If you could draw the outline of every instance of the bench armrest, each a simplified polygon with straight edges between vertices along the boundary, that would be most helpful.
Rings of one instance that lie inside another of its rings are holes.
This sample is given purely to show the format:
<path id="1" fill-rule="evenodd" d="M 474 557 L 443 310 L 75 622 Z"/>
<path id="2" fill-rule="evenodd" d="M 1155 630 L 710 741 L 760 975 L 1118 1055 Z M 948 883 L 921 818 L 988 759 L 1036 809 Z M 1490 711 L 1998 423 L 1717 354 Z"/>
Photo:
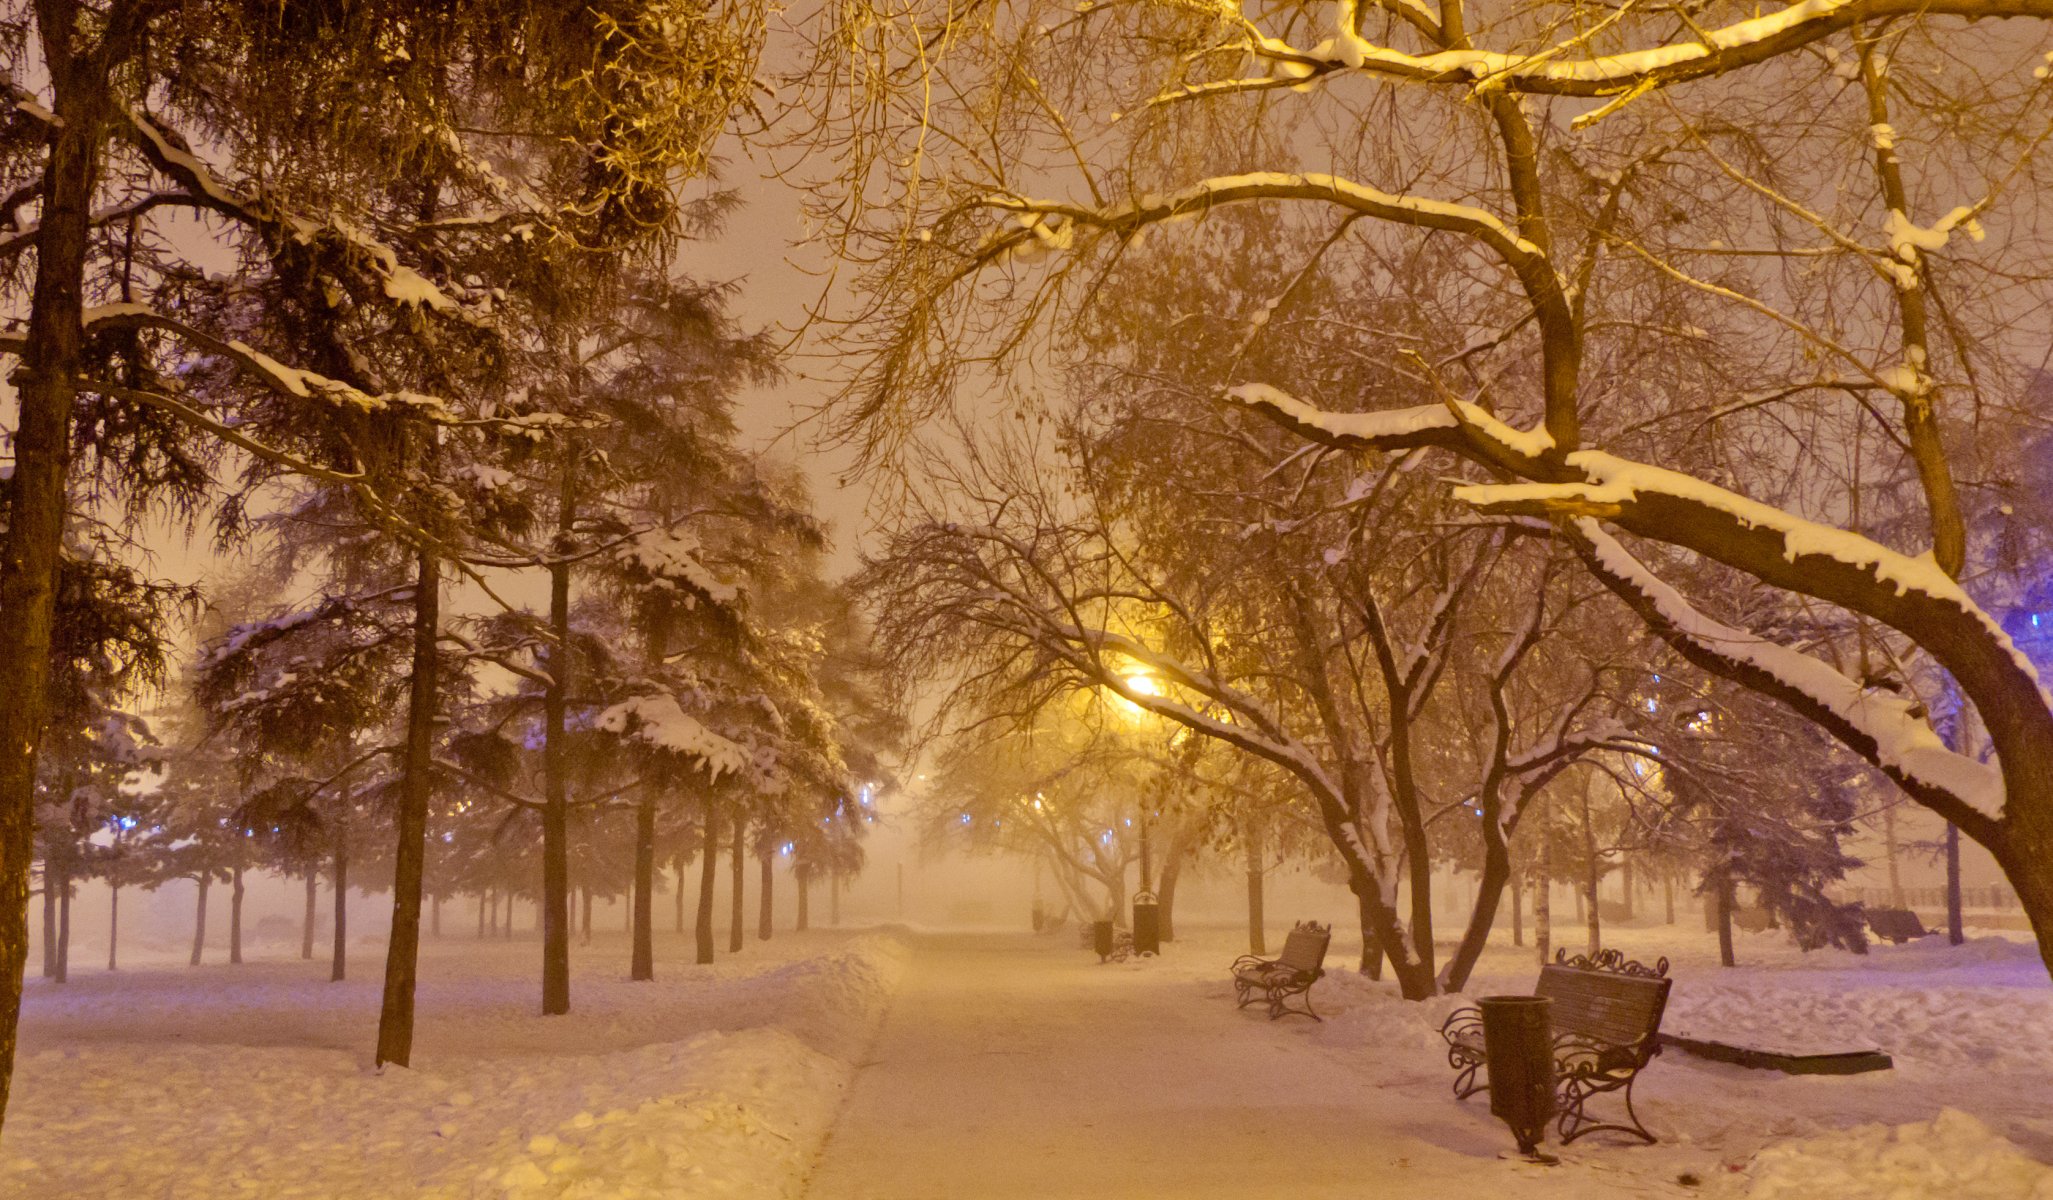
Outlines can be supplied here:
<path id="1" fill-rule="evenodd" d="M 1482 1032 L 1482 1014 L 1479 1007 L 1465 1006 L 1453 1010 L 1443 1022 L 1440 1033 L 1450 1044 L 1461 1040 L 1480 1039 Z"/>
<path id="2" fill-rule="evenodd" d="M 1274 960 L 1267 959 L 1251 954 L 1246 954 L 1236 959 L 1231 966 L 1230 970 L 1237 973 L 1243 969 L 1273 965 Z"/>

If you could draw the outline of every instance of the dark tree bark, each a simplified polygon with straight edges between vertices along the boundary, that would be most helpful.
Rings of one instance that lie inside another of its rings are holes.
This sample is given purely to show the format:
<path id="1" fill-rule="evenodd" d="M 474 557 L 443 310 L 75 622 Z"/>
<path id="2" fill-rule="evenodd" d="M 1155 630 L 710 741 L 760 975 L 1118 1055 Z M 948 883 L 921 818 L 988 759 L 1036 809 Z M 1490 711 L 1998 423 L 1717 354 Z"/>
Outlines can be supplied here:
<path id="1" fill-rule="evenodd" d="M 1189 836 L 1179 827 L 1170 840 L 1163 862 L 1158 895 L 1160 937 L 1163 942 L 1174 942 L 1174 903 L 1181 874 L 1189 858 Z"/>
<path id="2" fill-rule="evenodd" d="M 1551 957 L 1551 926 L 1552 850 L 1551 841 L 1546 835 L 1547 822 L 1543 820 L 1541 843 L 1535 856 L 1534 873 L 1534 933 L 1538 960 L 1544 966 Z"/>
<path id="3" fill-rule="evenodd" d="M 1674 881 L 1672 871 L 1663 871 L 1663 889 L 1665 924 L 1673 926 L 1676 922 L 1674 892 Z"/>
<path id="4" fill-rule="evenodd" d="M 687 854 L 680 849 L 674 857 L 674 878 L 675 932 L 681 936 L 686 930 Z"/>
<path id="5" fill-rule="evenodd" d="M 317 911 L 318 869 L 309 864 L 305 877 L 303 922 L 301 956 L 302 960 L 311 960 L 314 954 Z"/>
<path id="6" fill-rule="evenodd" d="M 244 868 L 239 860 L 231 870 L 230 954 L 229 961 L 231 965 L 242 965 L 242 913 L 245 894 Z"/>
<path id="7" fill-rule="evenodd" d="M 331 982 L 340 982 L 346 980 L 347 907 L 349 854 L 346 834 L 338 829 L 338 837 L 333 851 L 332 884 L 334 903 L 331 949 Z M 350 788 L 345 784 L 343 791 L 343 801 L 345 808 L 349 802 Z"/>
<path id="8" fill-rule="evenodd" d="M 746 820 L 737 812 L 732 835 L 731 854 L 731 900 L 729 954 L 739 953 L 743 949 L 745 925 L 745 871 L 746 867 L 745 838 Z"/>
<path id="9" fill-rule="evenodd" d="M 1509 887 L 1511 905 L 1512 927 L 1512 939 L 1515 947 L 1523 947 L 1525 943 L 1524 936 L 1524 906 L 1523 902 L 1525 882 L 1515 875 Z"/>
<path id="10" fill-rule="evenodd" d="M 486 916 L 487 906 L 490 895 L 490 889 L 484 889 L 479 892 L 477 902 L 477 940 L 483 940 L 486 936 Z M 495 906 L 497 902 L 492 902 Z"/>
<path id="11" fill-rule="evenodd" d="M 588 886 L 578 889 L 580 904 L 580 944 L 589 945 L 591 938 L 591 929 L 593 902 L 593 892 Z"/>
<path id="12" fill-rule="evenodd" d="M 1622 856 L 1621 873 L 1623 904 L 1622 912 L 1624 919 L 1631 920 L 1635 914 L 1635 885 L 1636 881 L 1632 858 Z"/>
<path id="13" fill-rule="evenodd" d="M 717 878 L 717 860 L 719 849 L 717 804 L 709 795 L 705 802 L 702 865 L 696 924 L 696 963 L 709 964 L 714 961 L 713 909 Z"/>
<path id="14" fill-rule="evenodd" d="M 1389 910 L 1372 896 L 1357 889 L 1358 914 L 1361 928 L 1362 948 L 1358 971 L 1373 980 L 1381 981 L 1384 957 L 1379 930 L 1389 924 Z"/>
<path id="15" fill-rule="evenodd" d="M 208 894 L 211 880 L 208 874 L 203 873 L 198 877 L 195 928 L 194 938 L 188 965 L 196 967 L 201 964 L 206 933 Z"/>
<path id="16" fill-rule="evenodd" d="M 56 872 L 46 861 L 41 896 L 41 977 L 54 979 L 57 963 L 57 933 Z"/>
<path id="17" fill-rule="evenodd" d="M 567 699 L 571 672 L 570 609 L 571 553 L 575 515 L 574 468 L 567 454 L 563 463 L 558 508 L 558 523 L 549 570 L 551 645 L 548 654 L 548 682 L 544 697 L 545 735 L 544 741 L 543 876 L 541 919 L 543 934 L 542 1015 L 562 1015 L 570 1009 L 570 909 L 568 867 L 568 770 L 566 732 Z"/>
<path id="18" fill-rule="evenodd" d="M 1734 907 L 1734 885 L 1729 875 L 1722 872 L 1713 880 L 1713 905 L 1721 966 L 1732 967 L 1736 965 L 1732 923 L 1732 911 Z"/>
<path id="19" fill-rule="evenodd" d="M 1264 872 L 1259 863 L 1252 863 L 1246 872 L 1247 894 L 1247 912 L 1250 953 L 1258 955 L 1266 954 L 1264 899 Z M 1365 960 L 1362 969 L 1369 969 Z"/>
<path id="20" fill-rule="evenodd" d="M 80 20 L 87 7 L 76 0 L 43 0 L 34 6 L 36 35 L 50 84 L 54 117 L 47 130 L 26 348 L 12 379 L 16 389 L 16 422 L 10 448 L 14 460 L 6 528 L 0 551 L 0 675 L 9 692 L 0 705 L 0 1122 L 4 1122 L 16 1048 L 22 983 L 28 948 L 28 900 L 32 867 L 37 758 L 49 717 L 48 687 L 56 586 L 65 517 L 76 378 L 82 365 L 84 289 L 93 197 L 112 99 L 111 72 L 139 49 L 153 10 L 134 3 L 110 6 L 97 42 Z"/>
<path id="21" fill-rule="evenodd" d="M 54 982 L 63 983 L 68 981 L 68 956 L 70 937 L 70 912 L 73 887 L 68 873 L 62 881 L 58 896 L 58 922 L 55 971 L 53 976 Z"/>
<path id="22" fill-rule="evenodd" d="M 1601 928 L 1599 886 L 1601 878 L 1601 860 L 1598 853 L 1590 800 L 1586 786 L 1582 796 L 1583 837 L 1586 865 L 1584 894 L 1588 939 L 1588 953 L 1594 958 L 1601 950 Z"/>
<path id="23" fill-rule="evenodd" d="M 636 809 L 633 907 L 631 916 L 632 942 L 630 979 L 636 981 L 651 981 L 655 978 L 653 964 L 653 892 L 655 876 L 655 833 L 656 815 L 654 786 L 646 783 L 642 786 Z"/>
<path id="24" fill-rule="evenodd" d="M 107 969 L 111 972 L 117 970 L 117 958 L 119 919 L 119 901 L 120 885 L 116 884 L 111 887 L 110 900 L 109 944 Z"/>
<path id="25" fill-rule="evenodd" d="M 760 858 L 759 898 L 758 909 L 758 939 L 764 941 L 771 940 L 773 932 L 774 855 L 766 852 Z"/>
<path id="26" fill-rule="evenodd" d="M 396 822 L 395 872 L 391 932 L 386 959 L 375 1063 L 409 1066 L 414 1027 L 427 819 L 430 800 L 434 721 L 438 693 L 439 565 L 431 553 L 419 552 L 416 556 L 411 671 L 405 754 Z"/>
<path id="27" fill-rule="evenodd" d="M 1949 823 L 1946 829 L 1945 850 L 1947 918 L 1949 943 L 1958 946 L 1965 942 L 1959 835 L 1958 826 Z"/>

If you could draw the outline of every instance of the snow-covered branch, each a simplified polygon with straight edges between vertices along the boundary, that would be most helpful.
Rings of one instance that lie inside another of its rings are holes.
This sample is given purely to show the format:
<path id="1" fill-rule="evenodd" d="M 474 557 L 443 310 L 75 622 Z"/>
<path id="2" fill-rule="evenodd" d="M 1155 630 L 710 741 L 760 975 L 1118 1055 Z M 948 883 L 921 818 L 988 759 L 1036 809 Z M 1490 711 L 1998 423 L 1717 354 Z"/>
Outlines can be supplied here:
<path id="1" fill-rule="evenodd" d="M 1705 669 L 1782 700 L 1825 729 L 1897 782 L 1904 790 L 1971 833 L 1986 832 L 2003 817 L 2005 786 L 1997 769 L 1947 748 L 1923 716 L 1921 706 L 1894 693 L 1859 684 L 1820 660 L 1708 616 L 1656 576 L 1590 517 L 1564 523 L 1564 534 L 1589 569 L 1685 658 Z"/>

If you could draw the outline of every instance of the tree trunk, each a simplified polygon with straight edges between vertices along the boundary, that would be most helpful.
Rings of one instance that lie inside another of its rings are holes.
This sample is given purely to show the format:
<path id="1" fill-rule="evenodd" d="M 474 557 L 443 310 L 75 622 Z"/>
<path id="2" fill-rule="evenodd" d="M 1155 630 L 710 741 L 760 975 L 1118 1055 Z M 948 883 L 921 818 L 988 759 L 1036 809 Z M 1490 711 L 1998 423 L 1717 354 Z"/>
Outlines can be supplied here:
<path id="1" fill-rule="evenodd" d="M 1541 826 L 1542 835 L 1541 843 L 1535 856 L 1534 871 L 1534 936 L 1538 959 L 1541 965 L 1546 965 L 1551 957 L 1551 934 L 1552 842 L 1548 833 L 1551 821 L 1543 820 Z"/>
<path id="2" fill-rule="evenodd" d="M 68 982 L 68 957 L 70 934 L 70 912 L 73 887 L 68 871 L 61 882 L 58 898 L 58 924 L 54 981 L 60 983 Z"/>
<path id="3" fill-rule="evenodd" d="M 718 837 L 717 804 L 710 795 L 705 802 L 701 874 L 696 924 L 696 963 L 709 964 L 714 961 L 713 909 L 717 878 Z"/>
<path id="4" fill-rule="evenodd" d="M 1250 953 L 1257 955 L 1266 954 L 1264 900 L 1264 872 L 1260 864 L 1251 864 L 1246 872 L 1247 886 L 1247 910 Z M 1361 969 L 1368 972 L 1369 966 L 1365 956 Z"/>
<path id="5" fill-rule="evenodd" d="M 198 878 L 195 930 L 193 943 L 188 965 L 195 967 L 201 965 L 206 932 L 208 894 L 210 883 L 209 877 L 203 873 Z"/>
<path id="6" fill-rule="evenodd" d="M 590 886 L 578 889 L 580 904 L 580 944 L 589 945 L 591 938 L 593 895 Z"/>
<path id="7" fill-rule="evenodd" d="M 486 936 L 486 916 L 488 900 L 490 900 L 490 889 L 481 889 L 478 894 L 477 905 L 477 940 L 483 940 Z M 494 908 L 494 913 L 496 918 L 496 901 L 490 901 Z"/>
<path id="8" fill-rule="evenodd" d="M 570 1012 L 570 910 L 568 868 L 568 775 L 566 717 L 570 670 L 570 563 L 560 557 L 549 566 L 551 647 L 548 652 L 548 681 L 544 697 L 545 733 L 544 739 L 543 878 L 540 919 L 543 932 L 542 1015 L 560 1015 Z M 572 484 L 573 470 L 566 458 L 563 470 L 555 548 L 558 556 L 569 553 L 574 518 Z"/>
<path id="9" fill-rule="evenodd" d="M 1725 967 L 1734 967 L 1736 962 L 1734 951 L 1732 924 L 1732 912 L 1734 905 L 1734 885 L 1729 876 L 1722 871 L 1714 881 L 1714 910 L 1721 965 Z"/>
<path id="10" fill-rule="evenodd" d="M 317 918 L 317 894 L 318 872 L 316 867 L 309 865 L 305 876 L 301 958 L 309 961 L 313 958 L 315 943 L 315 926 Z"/>
<path id="11" fill-rule="evenodd" d="M 55 121 L 49 126 L 25 351 L 14 373 L 16 421 L 10 447 L 14 462 L 4 538 L 0 545 L 0 680 L 5 680 L 9 699 L 0 705 L 0 1119 L 4 1121 L 16 1048 L 22 984 L 28 949 L 28 897 L 32 869 L 37 756 L 48 721 L 48 686 L 57 578 L 66 510 L 75 381 L 82 363 L 84 283 L 93 194 L 109 102 L 108 74 L 128 53 L 139 5 L 112 11 L 97 46 L 80 21 L 81 3 L 56 0 L 37 6 L 37 37 L 49 75 Z"/>
<path id="12" fill-rule="evenodd" d="M 1440 975 L 1440 989 L 1450 993 L 1462 991 L 1487 941 L 1504 889 L 1511 876 L 1509 852 L 1494 812 L 1485 811 L 1484 859 L 1475 904 L 1461 941 Z"/>
<path id="13" fill-rule="evenodd" d="M 340 982 L 346 979 L 347 911 L 348 877 L 349 856 L 346 838 L 339 836 L 333 852 L 333 890 L 334 904 L 331 952 L 331 982 Z M 345 784 L 343 792 L 345 807 L 348 803 L 349 788 Z"/>
<path id="14" fill-rule="evenodd" d="M 117 970 L 118 925 L 119 896 L 120 886 L 116 884 L 111 886 L 110 899 L 109 944 L 107 969 L 111 972 Z"/>
<path id="15" fill-rule="evenodd" d="M 1588 938 L 1588 954 L 1594 959 L 1602 949 L 1599 887 L 1602 875 L 1600 858 L 1598 854 L 1589 789 L 1595 778 L 1594 771 L 1586 781 L 1582 797 L 1583 835 L 1585 856 L 1587 865 L 1584 896 Z"/>
<path id="16" fill-rule="evenodd" d="M 418 552 L 416 560 L 409 702 L 404 758 L 396 822 L 393 905 L 374 1064 L 409 1066 L 414 1025 L 428 813 L 430 801 L 435 710 L 437 706 L 440 581 L 438 563 L 430 553 Z"/>
<path id="17" fill-rule="evenodd" d="M 231 879 L 230 952 L 229 962 L 233 965 L 242 965 L 242 913 L 245 894 L 244 867 L 239 860 L 232 868 Z"/>
<path id="18" fill-rule="evenodd" d="M 1181 874 L 1190 856 L 1189 838 L 1179 823 L 1171 837 L 1163 861 L 1158 892 L 1159 924 L 1161 941 L 1174 942 L 1174 905 Z"/>
<path id="19" fill-rule="evenodd" d="M 675 932 L 681 936 L 685 931 L 686 927 L 687 856 L 681 849 L 674 858 L 675 887 L 674 892 L 675 918 Z"/>
<path id="20" fill-rule="evenodd" d="M 653 891 L 655 872 L 655 844 L 656 807 L 653 785 L 644 784 L 636 807 L 633 910 L 631 915 L 632 941 L 630 978 L 634 981 L 653 981 Z"/>
<path id="21" fill-rule="evenodd" d="M 1949 822 L 1946 829 L 1945 846 L 1946 887 L 1948 938 L 1950 944 L 1958 946 L 1965 942 L 1959 835 L 1959 828 Z"/>
<path id="22" fill-rule="evenodd" d="M 1625 920 L 1632 920 L 1635 915 L 1635 898 L 1634 894 L 1636 881 L 1632 858 L 1622 855 L 1621 874 L 1623 901 L 1622 913 Z"/>
<path id="23" fill-rule="evenodd" d="M 1891 907 L 1898 908 L 1907 907 L 1901 881 L 1895 805 L 1891 803 L 1883 807 L 1883 826 L 1888 883 Z"/>
<path id="24" fill-rule="evenodd" d="M 731 900 L 729 954 L 739 953 L 743 947 L 745 922 L 745 878 L 746 862 L 744 837 L 746 821 L 737 813 L 732 836 L 731 857 Z"/>
<path id="25" fill-rule="evenodd" d="M 55 872 L 46 861 L 41 896 L 41 977 L 53 978 L 56 972 L 57 912 Z"/>
<path id="26" fill-rule="evenodd" d="M 1665 919 L 1665 924 L 1672 926 L 1676 923 L 1675 901 L 1673 871 L 1669 870 L 1663 872 L 1663 891 Z"/>
<path id="27" fill-rule="evenodd" d="M 764 941 L 771 940 L 773 931 L 774 854 L 765 851 L 760 858 L 760 866 L 758 928 L 758 939 Z"/>
<path id="28" fill-rule="evenodd" d="M 1361 932 L 1362 947 L 1358 970 L 1373 980 L 1381 980 L 1384 957 L 1381 943 L 1377 930 L 1377 906 L 1372 898 L 1363 891 L 1357 891 L 1358 913 Z"/>
<path id="29" fill-rule="evenodd" d="M 1514 947 L 1523 947 L 1525 943 L 1524 936 L 1524 898 L 1525 880 L 1515 874 L 1510 885 L 1510 892 L 1512 923 L 1512 939 Z"/>

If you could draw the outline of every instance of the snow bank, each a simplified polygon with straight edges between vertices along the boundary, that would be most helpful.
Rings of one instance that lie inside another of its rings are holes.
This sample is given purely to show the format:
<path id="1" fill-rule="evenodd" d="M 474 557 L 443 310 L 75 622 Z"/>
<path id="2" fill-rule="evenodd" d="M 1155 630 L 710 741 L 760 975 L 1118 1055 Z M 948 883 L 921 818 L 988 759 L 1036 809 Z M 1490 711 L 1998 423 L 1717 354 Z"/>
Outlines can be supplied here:
<path id="1" fill-rule="evenodd" d="M 1949 1107 L 1932 1120 L 1895 1126 L 1875 1124 L 1773 1146 L 1758 1154 L 1748 1169 L 1719 1191 L 1756 1200 L 1814 1200 L 1819 1197 L 1886 1197 L 1890 1200 L 2053 1200 L 2053 1168 L 2033 1159 L 1971 1115 Z"/>
<path id="2" fill-rule="evenodd" d="M 892 936 L 780 936 L 709 967 L 690 966 L 689 937 L 659 936 L 658 982 L 626 981 L 624 935 L 580 952 L 571 1016 L 536 1017 L 533 942 L 432 941 L 426 948 L 414 1070 L 372 1071 L 365 1060 L 377 1014 L 376 963 L 360 962 L 361 979 L 328 985 L 323 965 L 292 960 L 227 967 L 83 973 L 63 990 L 32 981 L 14 1101 L 0 1145 L 0 1199 L 298 1197 L 310 1200 L 555 1200 L 693 1196 L 794 1197 L 895 990 L 907 953 Z"/>

